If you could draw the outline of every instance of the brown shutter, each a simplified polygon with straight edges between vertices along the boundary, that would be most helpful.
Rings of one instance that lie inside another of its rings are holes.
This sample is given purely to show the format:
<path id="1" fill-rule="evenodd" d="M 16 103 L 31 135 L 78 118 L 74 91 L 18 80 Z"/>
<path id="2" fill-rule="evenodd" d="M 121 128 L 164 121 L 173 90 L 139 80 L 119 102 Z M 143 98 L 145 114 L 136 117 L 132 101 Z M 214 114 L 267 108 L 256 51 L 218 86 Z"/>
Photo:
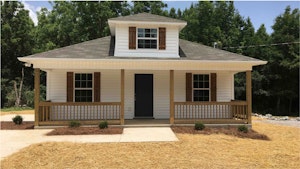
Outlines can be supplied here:
<path id="1" fill-rule="evenodd" d="M 72 72 L 67 72 L 67 102 L 73 102 L 73 97 L 74 87 L 73 83 L 74 85 L 74 73 Z"/>
<path id="2" fill-rule="evenodd" d="M 211 101 L 217 101 L 217 77 L 216 73 L 211 73 Z"/>
<path id="3" fill-rule="evenodd" d="M 136 27 L 129 27 L 129 49 L 136 49 Z"/>
<path id="4" fill-rule="evenodd" d="M 101 85 L 100 81 L 101 77 L 101 73 L 99 72 L 94 72 L 94 102 L 100 102 L 100 95 L 101 97 L 100 91 Z"/>
<path id="5" fill-rule="evenodd" d="M 159 50 L 165 50 L 166 48 L 166 28 L 159 28 Z"/>
<path id="6" fill-rule="evenodd" d="M 192 80 L 192 73 L 186 73 L 186 101 L 190 101 L 194 100 L 192 98 L 192 90 L 193 88 L 192 83 L 193 85 Z"/>

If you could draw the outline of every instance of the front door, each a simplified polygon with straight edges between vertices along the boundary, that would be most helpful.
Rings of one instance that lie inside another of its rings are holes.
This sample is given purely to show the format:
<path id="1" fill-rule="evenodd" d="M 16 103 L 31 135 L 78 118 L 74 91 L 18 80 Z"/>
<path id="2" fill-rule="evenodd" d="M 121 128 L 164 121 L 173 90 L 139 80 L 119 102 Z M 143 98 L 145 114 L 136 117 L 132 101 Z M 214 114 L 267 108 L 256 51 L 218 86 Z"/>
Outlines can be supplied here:
<path id="1" fill-rule="evenodd" d="M 153 116 L 153 75 L 151 74 L 135 74 L 135 117 L 140 118 L 152 118 Z"/>

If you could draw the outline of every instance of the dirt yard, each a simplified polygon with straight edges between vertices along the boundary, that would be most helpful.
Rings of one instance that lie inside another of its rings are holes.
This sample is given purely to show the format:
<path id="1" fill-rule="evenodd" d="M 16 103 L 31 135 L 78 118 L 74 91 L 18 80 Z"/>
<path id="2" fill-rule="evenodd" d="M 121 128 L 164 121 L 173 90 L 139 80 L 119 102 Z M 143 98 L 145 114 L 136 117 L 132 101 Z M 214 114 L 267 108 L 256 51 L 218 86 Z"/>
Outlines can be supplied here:
<path id="1" fill-rule="evenodd" d="M 209 135 L 197 134 L 177 134 L 180 142 L 142 143 L 110 143 L 88 144 L 69 143 L 67 142 L 57 143 L 51 142 L 32 145 L 6 158 L 1 161 L 1 168 L 5 169 L 18 168 L 277 168 L 298 168 L 300 165 L 300 132 L 299 128 L 291 127 L 255 122 L 252 128 L 259 133 L 267 135 L 270 139 L 270 141 L 240 138 L 223 134 L 213 134 Z"/>

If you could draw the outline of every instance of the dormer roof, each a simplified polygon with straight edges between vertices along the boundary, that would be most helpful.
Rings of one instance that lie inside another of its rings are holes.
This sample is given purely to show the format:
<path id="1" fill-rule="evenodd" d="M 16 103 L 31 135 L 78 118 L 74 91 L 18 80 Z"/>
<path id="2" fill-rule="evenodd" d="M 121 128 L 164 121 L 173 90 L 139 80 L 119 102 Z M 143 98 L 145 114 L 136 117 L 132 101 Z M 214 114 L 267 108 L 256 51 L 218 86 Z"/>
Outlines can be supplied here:
<path id="1" fill-rule="evenodd" d="M 186 24 L 188 22 L 181 20 L 163 16 L 147 13 L 140 13 L 138 14 L 130 15 L 126 16 L 122 16 L 114 18 L 110 18 L 109 21 L 125 21 L 142 22 L 157 22 L 174 23 L 184 23 Z"/>
<path id="2" fill-rule="evenodd" d="M 187 25 L 187 22 L 182 20 L 177 19 L 163 16 L 147 13 L 141 13 L 137 14 L 125 16 L 122 16 L 108 19 L 108 23 L 110 28 L 111 35 L 114 36 L 115 34 L 115 30 L 116 24 L 120 24 L 133 25 L 142 24 L 149 25 L 149 24 L 161 26 L 171 25 L 176 26 L 181 30 L 183 28 Z"/>

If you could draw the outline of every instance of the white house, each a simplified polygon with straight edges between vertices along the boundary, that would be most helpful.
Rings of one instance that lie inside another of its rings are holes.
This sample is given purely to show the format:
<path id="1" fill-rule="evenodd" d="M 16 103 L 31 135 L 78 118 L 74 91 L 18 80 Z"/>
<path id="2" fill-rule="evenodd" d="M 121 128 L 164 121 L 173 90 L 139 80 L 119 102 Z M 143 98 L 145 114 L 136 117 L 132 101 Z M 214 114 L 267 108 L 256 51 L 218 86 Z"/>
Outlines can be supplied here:
<path id="1" fill-rule="evenodd" d="M 96 124 L 101 120 L 107 120 L 111 124 L 126 124 L 126 119 L 150 118 L 155 119 L 169 119 L 169 124 L 186 123 L 193 123 L 198 120 L 207 123 L 232 124 L 230 123 L 251 124 L 251 71 L 253 66 L 267 64 L 264 61 L 225 51 L 180 39 L 179 32 L 186 26 L 187 22 L 171 18 L 145 13 L 115 18 L 108 19 L 111 36 L 101 38 L 45 52 L 17 58 L 21 61 L 32 65 L 35 70 L 35 126 L 52 125 L 65 125 L 72 120 L 79 120 L 84 124 Z M 247 101 L 234 101 L 234 75 L 240 72 L 246 72 L 247 92 Z M 39 96 L 40 70 L 47 72 L 47 102 L 39 102 Z"/>

